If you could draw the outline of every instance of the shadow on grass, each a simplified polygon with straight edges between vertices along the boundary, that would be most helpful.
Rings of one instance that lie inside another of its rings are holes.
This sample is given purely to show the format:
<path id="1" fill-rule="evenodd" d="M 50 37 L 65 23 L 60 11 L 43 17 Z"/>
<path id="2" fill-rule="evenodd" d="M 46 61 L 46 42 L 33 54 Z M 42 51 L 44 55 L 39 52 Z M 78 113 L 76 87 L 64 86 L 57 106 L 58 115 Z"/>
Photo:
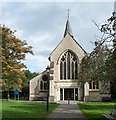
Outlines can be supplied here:
<path id="1" fill-rule="evenodd" d="M 52 111 L 59 105 L 57 104 L 49 104 L 49 112 L 47 112 L 47 105 L 44 103 L 4 103 L 3 106 L 2 117 L 3 115 L 3 120 L 8 119 L 15 118 L 13 119 L 17 118 L 16 119 L 22 118 L 20 119 L 27 119 L 25 118 L 32 119 L 32 118 L 35 119 L 42 118 L 43 119 L 47 118 L 50 113 L 52 113 Z"/>
<path id="2" fill-rule="evenodd" d="M 82 104 L 80 103 L 78 104 L 80 108 L 84 114 L 87 118 L 87 119 L 96 120 L 108 120 L 101 114 L 109 114 L 110 113 L 110 109 L 116 109 L 116 104 L 91 104 L 93 103 L 89 104 L 84 104 L 86 103 Z"/>

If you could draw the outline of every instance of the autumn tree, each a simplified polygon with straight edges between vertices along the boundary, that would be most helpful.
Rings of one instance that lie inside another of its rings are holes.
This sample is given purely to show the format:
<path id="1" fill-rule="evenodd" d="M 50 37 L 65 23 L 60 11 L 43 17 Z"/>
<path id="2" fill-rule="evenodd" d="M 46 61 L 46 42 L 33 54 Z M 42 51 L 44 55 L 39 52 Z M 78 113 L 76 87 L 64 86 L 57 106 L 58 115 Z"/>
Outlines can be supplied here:
<path id="1" fill-rule="evenodd" d="M 27 45 L 29 44 L 25 41 L 23 41 L 17 38 L 14 34 L 16 31 L 12 32 L 14 31 L 10 30 L 10 28 L 8 28 L 4 26 L 2 28 L 1 26 L 2 32 L 2 79 L 4 83 L 2 87 L 2 91 L 3 90 L 8 92 L 7 96 L 8 94 L 8 101 L 9 99 L 9 91 L 13 91 L 17 90 L 21 91 L 21 88 L 22 80 L 25 79 L 25 75 L 22 69 L 27 67 L 22 63 L 22 60 L 25 60 L 25 54 L 28 53 L 33 54 L 32 49 L 31 51 L 32 47 Z"/>

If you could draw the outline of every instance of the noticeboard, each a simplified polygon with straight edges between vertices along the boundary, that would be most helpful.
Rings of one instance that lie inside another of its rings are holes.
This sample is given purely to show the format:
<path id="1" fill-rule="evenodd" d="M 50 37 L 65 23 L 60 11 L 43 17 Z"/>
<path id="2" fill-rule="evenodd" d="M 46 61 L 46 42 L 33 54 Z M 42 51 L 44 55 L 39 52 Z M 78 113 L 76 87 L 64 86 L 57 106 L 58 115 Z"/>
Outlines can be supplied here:
<path id="1" fill-rule="evenodd" d="M 19 91 L 15 91 L 14 94 L 15 95 L 19 95 Z"/>

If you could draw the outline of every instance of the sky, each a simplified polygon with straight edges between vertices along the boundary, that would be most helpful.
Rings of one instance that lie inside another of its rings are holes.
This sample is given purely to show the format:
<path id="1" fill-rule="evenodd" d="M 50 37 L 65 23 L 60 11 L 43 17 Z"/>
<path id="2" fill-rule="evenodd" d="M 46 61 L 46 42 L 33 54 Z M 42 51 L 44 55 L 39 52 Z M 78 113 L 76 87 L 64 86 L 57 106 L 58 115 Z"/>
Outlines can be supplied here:
<path id="1" fill-rule="evenodd" d="M 93 42 L 95 41 L 95 34 L 99 36 L 101 36 L 101 34 L 92 21 L 93 20 L 99 25 L 103 24 L 111 15 L 114 9 L 114 3 L 112 2 L 42 2 L 3 2 L 2 5 L 2 25 L 4 25 L 14 31 L 14 30 L 18 31 L 15 34 L 19 39 L 28 41 L 27 42 L 29 46 L 30 44 L 33 48 L 32 49 L 34 53 L 34 55 L 28 54 L 26 55 L 26 59 L 24 63 L 31 72 L 36 72 L 40 73 L 46 69 L 47 65 L 49 65 L 49 61 L 48 59 L 50 54 L 55 48 L 63 38 L 64 33 L 67 19 L 67 9 L 70 9 L 70 19 L 70 23 L 74 37 L 77 41 L 84 49 L 87 53 L 89 53 L 93 50 L 94 46 Z"/>

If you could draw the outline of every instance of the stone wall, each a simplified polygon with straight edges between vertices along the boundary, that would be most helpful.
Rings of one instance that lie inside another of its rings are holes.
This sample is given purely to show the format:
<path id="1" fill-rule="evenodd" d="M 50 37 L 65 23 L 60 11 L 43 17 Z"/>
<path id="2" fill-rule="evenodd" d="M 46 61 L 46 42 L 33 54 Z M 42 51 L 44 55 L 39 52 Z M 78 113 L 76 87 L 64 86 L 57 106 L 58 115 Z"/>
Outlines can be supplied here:
<path id="1" fill-rule="evenodd" d="M 85 102 L 98 101 L 102 101 L 102 97 L 100 96 L 85 96 L 84 98 L 84 102 Z"/>
<path id="2" fill-rule="evenodd" d="M 85 102 L 96 101 L 104 101 L 104 100 L 108 101 L 109 100 L 110 102 L 111 96 L 110 90 L 111 92 L 110 85 L 110 81 L 99 81 L 99 89 L 89 89 L 89 85 L 86 81 L 84 88 L 85 86 L 85 95 L 84 100 Z"/>
<path id="3" fill-rule="evenodd" d="M 35 94 L 30 94 L 29 100 L 45 100 L 47 96 L 47 91 L 39 91 L 39 93 L 38 94 L 34 93 Z"/>
<path id="4" fill-rule="evenodd" d="M 50 56 L 50 68 L 53 72 L 49 75 L 54 77 L 50 81 L 50 100 L 53 100 L 57 102 L 58 101 L 60 101 L 60 88 L 78 88 L 78 98 L 79 100 L 83 100 L 84 94 L 83 87 L 84 86 L 80 84 L 79 85 L 78 80 L 60 80 L 60 61 L 62 54 L 68 50 L 73 51 L 71 52 L 75 53 L 78 58 L 78 73 L 80 70 L 80 64 L 82 59 L 86 54 L 82 47 L 80 47 L 80 46 L 76 41 L 76 40 L 72 38 L 68 33 L 64 39 L 63 37 L 63 39 L 53 51 Z"/>
<path id="5" fill-rule="evenodd" d="M 95 101 L 93 102 L 100 101 L 111 101 L 111 94 L 107 94 L 103 95 L 99 94 L 101 95 L 91 96 L 85 96 L 84 98 L 84 102 L 90 102 Z"/>

